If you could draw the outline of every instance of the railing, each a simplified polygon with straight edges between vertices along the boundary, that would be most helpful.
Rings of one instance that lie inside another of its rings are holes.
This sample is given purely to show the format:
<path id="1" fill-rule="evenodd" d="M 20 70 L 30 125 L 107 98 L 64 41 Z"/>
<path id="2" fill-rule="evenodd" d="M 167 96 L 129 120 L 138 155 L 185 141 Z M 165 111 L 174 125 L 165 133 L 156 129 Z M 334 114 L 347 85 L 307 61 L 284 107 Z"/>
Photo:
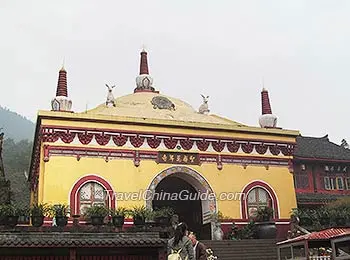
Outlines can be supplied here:
<path id="1" fill-rule="evenodd" d="M 331 256 L 310 256 L 310 258 L 308 259 L 313 260 L 331 260 L 332 259 Z"/>

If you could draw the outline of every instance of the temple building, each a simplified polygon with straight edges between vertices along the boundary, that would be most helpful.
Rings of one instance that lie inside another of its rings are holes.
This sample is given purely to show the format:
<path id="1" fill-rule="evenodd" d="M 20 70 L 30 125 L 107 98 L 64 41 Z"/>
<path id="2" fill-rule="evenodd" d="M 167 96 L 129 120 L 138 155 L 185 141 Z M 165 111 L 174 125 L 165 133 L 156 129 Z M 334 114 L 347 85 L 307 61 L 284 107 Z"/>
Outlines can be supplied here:
<path id="1" fill-rule="evenodd" d="M 113 98 L 113 86 L 107 85 L 107 97 L 96 108 L 81 112 L 72 111 L 72 102 L 68 97 L 67 72 L 63 67 L 59 72 L 56 96 L 51 100 L 52 111 L 38 111 L 35 139 L 29 178 L 31 185 L 31 203 L 69 204 L 71 211 L 71 215 L 84 213 L 85 208 L 93 205 L 102 204 L 112 208 L 143 205 L 150 209 L 163 206 L 172 206 L 183 221 L 203 239 L 210 239 L 212 232 L 211 216 L 220 211 L 228 219 L 222 225 L 229 227 L 233 221 L 238 224 L 247 224 L 250 216 L 260 206 L 271 206 L 274 211 L 274 219 L 281 230 L 288 230 L 291 209 L 296 208 L 297 204 L 294 187 L 292 157 L 298 131 L 283 129 L 277 126 L 277 118 L 272 112 L 267 89 L 261 91 L 262 113 L 259 119 L 259 126 L 250 126 L 210 113 L 208 96 L 202 96 L 204 102 L 197 110 L 182 100 L 165 95 L 153 86 L 153 79 L 149 72 L 147 51 L 141 51 L 139 74 L 136 78 L 136 88 L 129 95 Z M 182 194 L 177 200 L 163 195 L 167 194 Z"/>
<path id="2" fill-rule="evenodd" d="M 293 160 L 295 185 L 298 207 L 301 208 L 316 208 L 343 197 L 350 195 L 350 150 L 331 142 L 327 136 L 318 138 L 313 137 L 297 136 L 297 146 L 295 150 Z"/>

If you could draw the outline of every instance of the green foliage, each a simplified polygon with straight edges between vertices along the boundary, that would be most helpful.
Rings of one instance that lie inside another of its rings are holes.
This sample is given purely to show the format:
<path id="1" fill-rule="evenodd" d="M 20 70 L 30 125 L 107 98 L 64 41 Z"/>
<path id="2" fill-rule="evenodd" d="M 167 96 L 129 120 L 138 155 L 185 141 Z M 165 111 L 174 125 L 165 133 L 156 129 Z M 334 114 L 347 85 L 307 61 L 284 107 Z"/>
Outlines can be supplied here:
<path id="1" fill-rule="evenodd" d="M 29 212 L 28 208 L 24 207 L 20 207 L 16 205 L 7 204 L 4 204 L 0 205 L 0 216 L 27 216 Z"/>
<path id="2" fill-rule="evenodd" d="M 273 209 L 270 207 L 260 207 L 257 212 L 256 221 L 262 222 L 263 221 L 270 221 L 273 215 Z"/>
<path id="3" fill-rule="evenodd" d="M 33 216 L 48 216 L 48 215 L 50 212 L 50 208 L 47 204 L 43 203 L 41 204 L 34 204 L 30 209 L 30 215 Z"/>
<path id="4" fill-rule="evenodd" d="M 30 199 L 30 193 L 29 184 L 25 176 L 25 171 L 27 174 L 29 170 L 32 148 L 32 142 L 25 140 L 20 141 L 16 143 L 13 139 L 5 139 L 3 145 L 3 160 L 5 172 L 5 177 L 10 180 L 11 186 L 11 198 L 13 203 L 22 207 L 29 205 Z"/>
<path id="5" fill-rule="evenodd" d="M 215 222 L 221 222 L 225 220 L 229 220 L 231 218 L 227 216 L 226 216 L 220 211 L 216 212 L 218 213 L 213 213 L 211 216 L 212 221 Z"/>
<path id="6" fill-rule="evenodd" d="M 124 217 L 129 215 L 130 214 L 130 210 L 124 207 L 119 207 L 115 209 L 110 209 L 110 212 L 111 216 L 122 216 Z"/>
<path id="7" fill-rule="evenodd" d="M 159 209 L 156 209 L 154 212 L 154 217 L 170 217 L 174 215 L 174 211 L 173 208 L 169 207 L 163 207 Z"/>
<path id="8" fill-rule="evenodd" d="M 335 201 L 328 204 L 327 204 L 326 208 L 331 209 L 344 209 L 350 212 L 350 197 L 346 196 L 348 197 L 341 198 Z"/>
<path id="9" fill-rule="evenodd" d="M 69 206 L 64 204 L 55 204 L 57 205 L 49 206 L 49 212 L 51 217 L 66 217 L 68 215 L 69 211 Z"/>
<path id="10" fill-rule="evenodd" d="M 136 217 L 147 218 L 152 218 L 153 214 L 152 211 L 148 210 L 145 206 L 134 206 L 130 212 L 130 214 L 132 217 Z"/>
<path id="11" fill-rule="evenodd" d="M 331 226 L 341 226 L 339 219 L 343 219 L 345 222 L 349 220 L 350 212 L 350 198 L 344 198 L 337 200 L 326 205 L 315 209 L 306 209 L 308 208 L 302 209 L 294 210 L 294 215 L 300 218 L 300 226 L 306 227 L 310 230 L 317 230 Z"/>
<path id="12" fill-rule="evenodd" d="M 86 211 L 84 215 L 87 217 L 93 217 L 91 216 L 98 217 L 106 217 L 109 213 L 109 209 L 106 207 L 102 205 L 95 205 L 91 207 L 86 209 Z"/>
<path id="13" fill-rule="evenodd" d="M 240 230 L 234 223 L 232 226 L 232 230 L 230 234 L 228 235 L 228 239 L 233 240 L 252 239 L 256 238 L 257 231 L 255 223 L 252 219 L 249 223 L 242 228 Z"/>

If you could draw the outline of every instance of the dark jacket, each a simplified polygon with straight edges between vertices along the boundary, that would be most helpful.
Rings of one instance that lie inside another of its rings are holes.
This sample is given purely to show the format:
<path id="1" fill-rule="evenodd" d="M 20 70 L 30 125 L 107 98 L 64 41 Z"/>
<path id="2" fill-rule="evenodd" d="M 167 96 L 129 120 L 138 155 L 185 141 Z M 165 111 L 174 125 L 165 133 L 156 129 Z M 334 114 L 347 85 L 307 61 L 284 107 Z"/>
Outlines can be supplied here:
<path id="1" fill-rule="evenodd" d="M 207 259 L 206 246 L 202 243 L 198 241 L 197 245 L 195 249 L 195 259 L 198 260 L 205 260 Z"/>

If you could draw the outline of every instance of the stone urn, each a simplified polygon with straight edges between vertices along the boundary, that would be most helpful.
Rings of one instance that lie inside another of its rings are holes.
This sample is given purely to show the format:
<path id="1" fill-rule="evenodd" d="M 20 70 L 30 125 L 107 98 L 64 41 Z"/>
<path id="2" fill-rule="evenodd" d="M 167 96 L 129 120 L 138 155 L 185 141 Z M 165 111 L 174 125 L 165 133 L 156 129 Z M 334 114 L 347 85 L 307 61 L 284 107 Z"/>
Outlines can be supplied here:
<path id="1" fill-rule="evenodd" d="M 214 222 L 213 233 L 213 240 L 223 240 L 224 234 L 223 230 L 221 228 L 221 223 L 217 222 L 215 224 Z"/>

